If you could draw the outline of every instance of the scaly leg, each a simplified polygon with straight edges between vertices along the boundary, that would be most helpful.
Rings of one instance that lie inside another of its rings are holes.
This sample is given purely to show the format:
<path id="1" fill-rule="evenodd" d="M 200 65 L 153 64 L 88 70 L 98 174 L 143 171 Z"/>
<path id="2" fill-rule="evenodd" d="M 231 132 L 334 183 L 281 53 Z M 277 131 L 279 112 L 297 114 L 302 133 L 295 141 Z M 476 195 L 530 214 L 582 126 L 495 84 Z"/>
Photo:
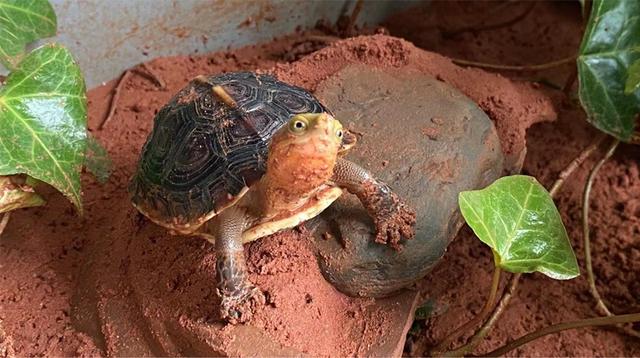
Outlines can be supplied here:
<path id="1" fill-rule="evenodd" d="M 244 230 L 248 225 L 249 219 L 242 209 L 231 207 L 216 216 L 211 224 L 215 237 L 217 293 L 222 298 L 221 309 L 222 318 L 233 324 L 245 322 L 251 317 L 257 306 L 264 304 L 265 300 L 263 293 L 250 282 L 246 265 L 243 246 L 241 238 Z"/>
<path id="2" fill-rule="evenodd" d="M 332 180 L 338 185 L 346 189 L 357 196 L 374 221 L 377 232 L 375 241 L 379 243 L 388 244 L 395 249 L 399 249 L 400 238 L 411 239 L 415 234 L 414 226 L 416 221 L 415 212 L 402 201 L 391 189 L 388 185 L 377 179 L 369 172 L 356 164 L 345 159 L 339 158 L 334 169 Z"/>

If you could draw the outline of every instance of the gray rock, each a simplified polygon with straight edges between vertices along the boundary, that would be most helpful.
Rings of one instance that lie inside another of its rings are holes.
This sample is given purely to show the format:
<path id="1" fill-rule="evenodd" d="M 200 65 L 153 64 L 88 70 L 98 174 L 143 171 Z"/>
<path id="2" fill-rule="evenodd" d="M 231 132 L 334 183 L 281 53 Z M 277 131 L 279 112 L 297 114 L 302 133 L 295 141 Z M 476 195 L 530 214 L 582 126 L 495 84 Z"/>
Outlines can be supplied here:
<path id="1" fill-rule="evenodd" d="M 322 271 L 326 278 L 344 293 L 356 296 L 385 296 L 422 278 L 443 255 L 449 242 L 455 237 L 463 222 L 459 212 L 457 200 L 459 192 L 484 187 L 499 177 L 502 172 L 503 157 L 496 131 L 487 115 L 471 100 L 450 86 L 424 74 L 375 69 L 355 64 L 343 69 L 321 84 L 315 94 L 347 128 L 358 135 L 359 141 L 347 157 L 371 171 L 388 184 L 417 211 L 416 238 L 406 242 L 400 252 L 373 242 L 373 223 L 354 195 L 344 195 L 318 218 L 308 224 L 313 229 Z"/>

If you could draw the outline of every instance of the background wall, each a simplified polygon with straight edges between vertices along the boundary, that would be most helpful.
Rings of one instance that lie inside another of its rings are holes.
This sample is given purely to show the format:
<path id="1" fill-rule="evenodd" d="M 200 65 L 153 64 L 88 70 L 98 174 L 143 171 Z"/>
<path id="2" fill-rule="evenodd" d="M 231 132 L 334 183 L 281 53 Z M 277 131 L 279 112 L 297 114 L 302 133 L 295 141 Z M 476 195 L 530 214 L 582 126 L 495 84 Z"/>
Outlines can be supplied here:
<path id="1" fill-rule="evenodd" d="M 320 18 L 334 23 L 343 12 L 350 14 L 356 0 L 148 0 L 52 0 L 58 19 L 58 35 L 55 40 L 67 46 L 72 52 L 82 68 L 89 88 L 116 77 L 125 69 L 154 57 L 194 53 L 203 53 L 267 41 L 274 37 L 294 32 L 297 27 L 312 28 Z M 411 1 L 387 1 L 375 0 L 365 2 L 358 19 L 359 24 L 375 25 L 391 13 L 410 5 Z"/>

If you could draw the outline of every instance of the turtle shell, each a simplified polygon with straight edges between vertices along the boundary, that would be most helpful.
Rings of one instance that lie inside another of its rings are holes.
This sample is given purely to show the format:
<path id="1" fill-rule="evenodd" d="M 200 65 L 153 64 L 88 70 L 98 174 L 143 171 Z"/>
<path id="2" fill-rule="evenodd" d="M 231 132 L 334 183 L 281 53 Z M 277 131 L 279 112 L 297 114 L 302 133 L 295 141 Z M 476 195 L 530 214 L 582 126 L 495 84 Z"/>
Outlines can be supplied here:
<path id="1" fill-rule="evenodd" d="M 326 108 L 312 95 L 304 89 L 284 83 L 269 76 L 246 72 L 239 72 L 207 77 L 199 77 L 192 81 L 166 104 L 154 118 L 154 127 L 143 148 L 136 172 L 129 187 L 134 205 L 153 221 L 182 233 L 192 232 L 203 223 L 239 199 L 253 183 L 257 182 L 265 173 L 269 142 L 274 134 L 295 114 L 328 112 Z"/>

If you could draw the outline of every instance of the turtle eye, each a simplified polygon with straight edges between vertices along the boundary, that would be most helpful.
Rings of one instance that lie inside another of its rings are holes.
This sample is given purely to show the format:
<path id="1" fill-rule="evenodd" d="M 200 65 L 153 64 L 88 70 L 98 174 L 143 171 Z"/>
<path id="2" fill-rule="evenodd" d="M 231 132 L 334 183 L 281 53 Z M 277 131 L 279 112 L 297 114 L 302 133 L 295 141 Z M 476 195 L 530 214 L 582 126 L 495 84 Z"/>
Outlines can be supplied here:
<path id="1" fill-rule="evenodd" d="M 342 138 L 343 136 L 343 131 L 342 129 L 338 129 L 336 132 L 336 136 L 339 138 Z"/>
<path id="2" fill-rule="evenodd" d="M 304 132 L 307 128 L 308 124 L 307 123 L 304 119 L 296 118 L 290 122 L 289 128 L 292 132 L 296 133 L 300 133 Z"/>

